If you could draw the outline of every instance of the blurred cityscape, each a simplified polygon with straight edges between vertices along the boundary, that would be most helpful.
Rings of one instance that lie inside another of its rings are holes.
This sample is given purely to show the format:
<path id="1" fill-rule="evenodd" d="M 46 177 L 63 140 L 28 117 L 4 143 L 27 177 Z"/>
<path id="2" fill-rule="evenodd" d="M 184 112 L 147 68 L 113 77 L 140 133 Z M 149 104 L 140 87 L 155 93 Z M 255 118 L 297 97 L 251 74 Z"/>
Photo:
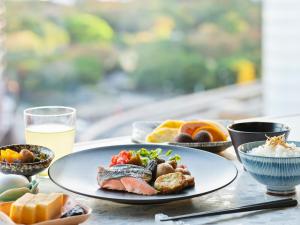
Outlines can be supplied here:
<path id="1" fill-rule="evenodd" d="M 6 38 L 3 44 L 3 65 L 5 69 L 2 75 L 2 92 L 0 125 L 9 127 L 3 134 L 9 134 L 9 138 L 2 138 L 4 142 L 24 142 L 23 108 L 44 105 L 63 105 L 75 107 L 78 111 L 77 140 L 87 140 L 131 134 L 131 123 L 137 120 L 156 120 L 165 119 L 171 116 L 175 118 L 188 118 L 193 117 L 233 119 L 262 115 L 262 102 L 261 84 L 255 80 L 260 79 L 261 69 L 261 2 L 248 0 L 188 0 L 151 0 L 104 1 L 90 0 L 71 0 L 33 1 L 2 1 L 1 19 L 3 24 L 1 36 Z"/>

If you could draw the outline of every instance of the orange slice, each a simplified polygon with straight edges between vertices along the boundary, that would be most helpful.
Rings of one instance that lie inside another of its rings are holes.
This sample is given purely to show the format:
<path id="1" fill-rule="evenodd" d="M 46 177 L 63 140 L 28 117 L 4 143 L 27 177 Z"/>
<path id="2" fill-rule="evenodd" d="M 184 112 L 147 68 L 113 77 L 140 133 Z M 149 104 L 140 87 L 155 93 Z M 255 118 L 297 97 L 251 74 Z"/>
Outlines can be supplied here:
<path id="1" fill-rule="evenodd" d="M 212 122 L 211 124 L 210 121 L 189 121 L 184 123 L 183 123 L 181 127 L 180 128 L 179 132 L 182 133 L 184 133 L 192 136 L 195 130 L 201 127 L 207 127 L 212 126 Z"/>

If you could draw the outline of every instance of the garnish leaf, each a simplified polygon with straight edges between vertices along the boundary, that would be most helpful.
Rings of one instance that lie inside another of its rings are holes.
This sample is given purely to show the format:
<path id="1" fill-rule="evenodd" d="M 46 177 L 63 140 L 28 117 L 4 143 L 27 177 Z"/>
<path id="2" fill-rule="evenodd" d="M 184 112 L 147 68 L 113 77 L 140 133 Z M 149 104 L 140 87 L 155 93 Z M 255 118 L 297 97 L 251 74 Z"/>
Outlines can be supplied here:
<path id="1" fill-rule="evenodd" d="M 169 157 L 170 162 L 172 160 L 173 160 L 177 161 L 176 162 L 181 160 L 181 156 L 177 154 L 173 155 L 175 156 Z"/>
<path id="2" fill-rule="evenodd" d="M 173 150 L 168 150 L 165 154 L 165 156 L 170 156 L 172 154 Z"/>

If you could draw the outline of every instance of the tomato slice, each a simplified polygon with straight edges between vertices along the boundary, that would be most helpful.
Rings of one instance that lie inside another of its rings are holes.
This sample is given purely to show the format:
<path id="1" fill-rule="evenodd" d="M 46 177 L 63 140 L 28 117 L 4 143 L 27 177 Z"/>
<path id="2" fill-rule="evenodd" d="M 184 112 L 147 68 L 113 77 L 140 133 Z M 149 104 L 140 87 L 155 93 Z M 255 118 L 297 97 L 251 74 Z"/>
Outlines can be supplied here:
<path id="1" fill-rule="evenodd" d="M 120 151 L 118 155 L 116 155 L 112 156 L 111 162 L 110 166 L 112 166 L 120 164 L 125 164 L 129 162 L 131 158 L 131 153 L 129 151 L 123 150 L 121 151 Z"/>

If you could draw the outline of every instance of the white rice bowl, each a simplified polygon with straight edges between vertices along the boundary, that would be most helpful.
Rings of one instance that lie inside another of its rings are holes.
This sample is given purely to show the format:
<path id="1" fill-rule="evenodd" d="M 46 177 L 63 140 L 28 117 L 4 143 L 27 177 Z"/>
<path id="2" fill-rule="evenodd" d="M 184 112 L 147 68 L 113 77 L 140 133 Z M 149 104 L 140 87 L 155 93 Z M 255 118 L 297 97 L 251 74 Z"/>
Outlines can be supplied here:
<path id="1" fill-rule="evenodd" d="M 252 150 L 247 153 L 251 155 L 270 157 L 300 157 L 300 148 L 299 148 L 293 143 L 289 143 L 288 145 L 289 147 L 288 148 L 284 146 L 280 145 L 273 146 L 265 144 L 252 149 Z"/>

